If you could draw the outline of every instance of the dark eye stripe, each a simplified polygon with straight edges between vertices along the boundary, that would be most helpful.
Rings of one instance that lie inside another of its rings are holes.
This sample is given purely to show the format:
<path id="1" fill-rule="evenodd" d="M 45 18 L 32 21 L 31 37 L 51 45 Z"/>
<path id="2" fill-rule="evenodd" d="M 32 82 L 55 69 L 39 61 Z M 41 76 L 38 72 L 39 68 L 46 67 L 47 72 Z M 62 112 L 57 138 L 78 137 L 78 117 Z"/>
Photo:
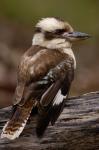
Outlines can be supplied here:
<path id="1" fill-rule="evenodd" d="M 56 29 L 55 31 L 51 32 L 46 31 L 45 34 L 45 38 L 50 40 L 56 37 L 58 38 L 59 36 L 65 32 L 66 32 L 66 29 Z"/>
<path id="2" fill-rule="evenodd" d="M 45 34 L 45 38 L 49 40 L 53 39 L 53 33 L 51 32 L 46 31 Z"/>
<path id="3" fill-rule="evenodd" d="M 65 32 L 67 30 L 65 29 L 56 29 L 54 33 L 57 34 L 61 34 Z"/>
<path id="4" fill-rule="evenodd" d="M 41 32 L 41 28 L 37 27 L 36 27 L 34 31 L 34 32 L 39 33 Z"/>

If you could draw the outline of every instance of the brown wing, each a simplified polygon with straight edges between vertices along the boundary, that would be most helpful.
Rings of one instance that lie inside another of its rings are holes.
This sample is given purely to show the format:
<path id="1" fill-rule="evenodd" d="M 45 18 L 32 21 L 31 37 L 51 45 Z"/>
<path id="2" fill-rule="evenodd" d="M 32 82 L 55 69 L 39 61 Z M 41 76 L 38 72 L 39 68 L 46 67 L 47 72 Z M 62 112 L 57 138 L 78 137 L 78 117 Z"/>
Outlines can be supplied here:
<path id="1" fill-rule="evenodd" d="M 67 86 L 67 90 L 65 91 L 62 85 L 65 80 L 66 77 L 69 71 L 67 68 L 68 68 L 68 57 L 57 50 L 50 50 L 43 48 L 38 48 L 37 53 L 32 53 L 32 52 L 35 47 L 34 47 L 24 54 L 20 63 L 18 77 L 18 85 L 16 89 L 15 101 L 14 104 L 17 104 L 11 119 L 10 120 L 4 127 L 2 137 L 6 137 L 10 139 L 14 139 L 19 136 L 23 129 L 30 114 L 33 107 L 35 107 L 37 100 L 40 100 L 41 108 L 43 108 L 43 111 L 38 108 L 39 113 L 38 117 L 37 130 L 36 129 L 38 137 L 39 136 L 43 134 L 50 120 L 52 124 L 56 121 L 60 113 L 60 111 L 56 111 L 55 106 L 54 104 L 57 103 L 57 99 L 54 98 L 57 94 L 59 89 L 61 89 L 63 94 L 64 92 L 68 91 L 69 87 L 70 86 Z M 60 104 L 60 109 L 64 107 Z M 63 60 L 67 60 L 66 64 Z M 59 106 L 58 109 L 56 110 L 59 110 Z"/>
<path id="2" fill-rule="evenodd" d="M 50 71 L 47 75 L 45 79 L 48 80 L 53 80 L 53 83 L 44 94 L 41 99 L 40 103 L 39 112 L 38 121 L 36 130 L 38 137 L 42 136 L 50 121 L 52 125 L 53 125 L 59 116 L 62 111 L 64 107 L 65 101 L 68 96 L 69 91 L 71 83 L 73 79 L 74 73 L 74 69 L 73 60 L 69 58 L 64 61 L 63 61 Z"/>
<path id="3" fill-rule="evenodd" d="M 49 83 L 39 84 L 40 80 L 42 83 L 42 80 L 50 70 L 50 69 L 54 68 L 58 64 L 67 57 L 67 56 L 61 53 L 60 51 L 56 50 L 52 50 L 37 46 L 32 46 L 22 57 L 19 67 L 18 76 L 18 83 L 16 89 L 14 102 L 13 102 L 15 106 L 17 104 L 24 105 L 24 104 L 27 99 L 27 97 L 29 98 L 31 96 L 35 98 L 42 96 L 42 95 L 51 84 L 51 82 Z"/>

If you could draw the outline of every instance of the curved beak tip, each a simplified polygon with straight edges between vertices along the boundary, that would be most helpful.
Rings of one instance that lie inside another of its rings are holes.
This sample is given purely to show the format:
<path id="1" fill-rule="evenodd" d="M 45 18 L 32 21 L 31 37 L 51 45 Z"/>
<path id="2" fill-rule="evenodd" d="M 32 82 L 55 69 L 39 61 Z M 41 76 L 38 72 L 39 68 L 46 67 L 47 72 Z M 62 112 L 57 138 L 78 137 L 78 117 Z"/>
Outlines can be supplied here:
<path id="1" fill-rule="evenodd" d="M 74 31 L 75 32 L 66 33 L 65 36 L 70 39 L 76 39 L 74 40 L 79 39 L 80 40 L 90 38 L 92 36 L 90 35 L 85 33 Z"/>
<path id="2" fill-rule="evenodd" d="M 70 36 L 72 37 L 80 39 L 84 39 L 92 37 L 88 34 L 80 32 L 72 32 L 74 33 Z"/>
<path id="3" fill-rule="evenodd" d="M 86 39 L 91 37 L 91 35 L 84 33 L 80 32 L 77 37 L 80 38 Z"/>

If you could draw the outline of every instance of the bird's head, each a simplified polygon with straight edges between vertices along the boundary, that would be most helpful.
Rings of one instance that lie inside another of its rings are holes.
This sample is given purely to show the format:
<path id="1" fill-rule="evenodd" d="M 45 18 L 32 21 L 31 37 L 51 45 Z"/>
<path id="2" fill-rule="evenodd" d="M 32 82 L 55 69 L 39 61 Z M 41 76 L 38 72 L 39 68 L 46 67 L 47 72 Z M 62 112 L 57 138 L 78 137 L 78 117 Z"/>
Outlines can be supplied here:
<path id="1" fill-rule="evenodd" d="M 38 45 L 43 46 L 49 48 L 62 48 L 71 47 L 72 42 L 73 42 L 86 39 L 90 37 L 88 34 L 75 31 L 73 29 L 70 24 L 61 19 L 52 17 L 53 18 L 44 18 L 37 23 L 35 29 L 34 37 L 33 38 L 33 43 L 31 44 L 36 45 Z"/>

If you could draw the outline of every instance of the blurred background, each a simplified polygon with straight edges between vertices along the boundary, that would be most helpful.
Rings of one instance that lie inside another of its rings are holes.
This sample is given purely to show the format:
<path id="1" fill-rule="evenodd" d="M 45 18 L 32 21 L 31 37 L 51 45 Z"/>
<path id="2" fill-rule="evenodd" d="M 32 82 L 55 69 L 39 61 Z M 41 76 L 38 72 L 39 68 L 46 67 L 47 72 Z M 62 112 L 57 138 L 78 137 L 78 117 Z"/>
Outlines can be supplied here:
<path id="1" fill-rule="evenodd" d="M 43 1 L 37 0 L 9 0 L 10 1 L 4 0 L 0 0 L 0 102 L 4 103 L 5 100 L 7 105 L 13 98 L 13 96 L 16 84 L 16 69 L 19 62 L 21 56 L 31 45 L 33 34 L 35 24 L 40 18 L 45 17 L 53 16 L 63 18 L 71 24 L 75 30 L 83 32 L 88 33 L 93 37 L 85 41 L 79 42 L 72 46 L 77 59 L 77 69 L 75 72 L 75 79 L 72 85 L 71 91 L 71 95 L 78 95 L 93 91 L 99 91 L 99 1 L 97 0 L 41 0 Z"/>

